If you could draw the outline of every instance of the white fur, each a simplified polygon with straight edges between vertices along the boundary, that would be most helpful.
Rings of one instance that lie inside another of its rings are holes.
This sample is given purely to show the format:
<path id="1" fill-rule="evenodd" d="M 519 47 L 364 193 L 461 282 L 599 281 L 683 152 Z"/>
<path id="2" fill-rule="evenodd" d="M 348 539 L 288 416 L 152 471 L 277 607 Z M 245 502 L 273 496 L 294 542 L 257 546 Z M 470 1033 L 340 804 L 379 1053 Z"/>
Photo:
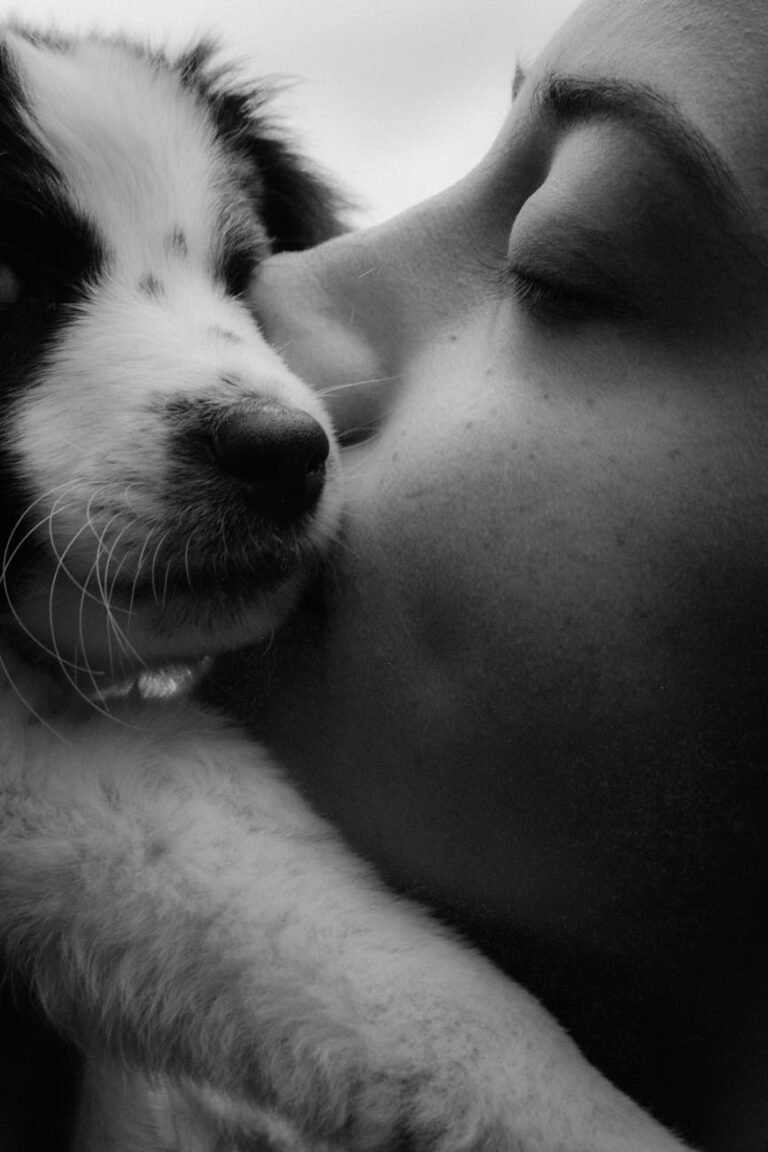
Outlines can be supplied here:
<path id="1" fill-rule="evenodd" d="M 105 237 L 121 241 L 118 258 L 126 273 L 139 273 L 155 264 L 162 247 L 160 240 L 172 227 L 183 227 L 194 259 L 201 260 L 207 252 L 218 207 L 216 183 L 220 160 L 213 130 L 194 109 L 192 97 L 167 72 L 149 69 L 144 61 L 118 46 L 91 39 L 75 45 L 68 53 L 54 53 L 19 36 L 10 36 L 7 41 L 29 79 L 33 115 L 28 124 L 65 177 L 68 193 L 75 203 L 94 219 Z"/>
<path id="2" fill-rule="evenodd" d="M 282 618 L 298 584 L 283 588 L 273 611 L 262 600 L 250 623 L 241 613 L 193 625 L 187 614 L 182 632 L 175 614 L 168 629 L 155 613 L 149 621 L 113 602 L 109 625 L 114 637 L 103 636 L 103 607 L 82 597 L 79 585 L 89 578 L 97 541 L 103 570 L 91 576 L 90 592 L 98 599 L 117 574 L 129 580 L 141 566 L 156 562 L 159 586 L 166 560 L 162 542 L 170 517 L 159 493 L 167 462 L 167 432 L 156 412 L 166 399 L 178 395 L 225 406 L 249 397 L 272 398 L 309 411 L 330 431 L 322 405 L 265 343 L 244 303 L 228 296 L 211 276 L 211 266 L 228 234 L 233 197 L 220 146 L 195 100 L 171 75 L 115 44 L 87 41 L 62 54 L 10 34 L 7 40 L 22 70 L 31 109 L 26 126 L 62 174 L 68 201 L 92 222 L 107 248 L 109 274 L 56 344 L 34 389 L 21 397 L 12 416 L 13 438 L 37 501 L 35 511 L 59 556 L 65 556 L 54 582 L 43 572 L 37 598 L 31 589 L 19 610 L 37 639 L 58 649 L 74 646 L 77 657 L 95 672 L 101 650 L 109 643 L 111 656 L 129 671 L 131 647 L 153 662 L 218 650 L 260 635 Z M 310 544 L 325 541 L 339 515 L 339 487 L 333 456 L 330 481 L 306 540 Z M 187 539 L 190 551 L 205 548 L 210 525 L 201 521 Z M 66 623 L 75 613 L 87 617 L 79 637 L 67 634 Z M 139 288 L 150 276 L 163 288 L 155 297 Z M 178 232 L 186 239 L 182 254 L 168 240 Z"/>
<path id="3" fill-rule="evenodd" d="M 124 49 L 94 41 L 61 55 L 11 36 L 34 113 L 29 126 L 65 177 L 66 195 L 92 220 L 110 249 L 109 270 L 8 416 L 10 434 L 34 498 L 37 542 L 48 550 L 4 624 L 4 677 L 0 690 L 0 917 L 3 951 L 31 982 L 52 1020 L 87 1052 L 92 1065 L 75 1152 L 131 1152 L 156 1148 L 201 1152 L 265 1139 L 274 1148 L 421 1149 L 486 1152 L 661 1152 L 680 1147 L 593 1072 L 538 1005 L 419 910 L 392 897 L 301 799 L 254 742 L 183 697 L 161 705 L 131 696 L 91 706 L 79 696 L 78 663 L 91 677 L 209 652 L 262 635 L 285 615 L 301 581 L 301 570 L 267 593 L 256 588 L 235 606 L 196 604 L 191 588 L 181 609 L 164 593 L 148 605 L 114 602 L 109 590 L 117 574 L 141 572 L 149 539 L 162 556 L 162 532 L 173 527 L 174 507 L 161 495 L 169 442 L 157 406 L 179 393 L 225 406 L 244 396 L 274 396 L 327 422 L 319 402 L 264 343 L 244 307 L 215 286 L 208 268 L 221 226 L 226 178 L 216 139 L 198 107 L 173 82 Z M 337 520 L 341 495 L 332 458 L 326 493 L 297 548 L 327 542 Z M 52 656 L 50 671 L 27 656 L 18 623 Z M 181 225 L 189 241 L 186 255 L 169 250 L 167 234 Z M 149 273 L 163 281 L 160 297 L 139 292 L 136 281 Z M 218 543 L 190 528 L 186 544 L 205 551 Z"/>

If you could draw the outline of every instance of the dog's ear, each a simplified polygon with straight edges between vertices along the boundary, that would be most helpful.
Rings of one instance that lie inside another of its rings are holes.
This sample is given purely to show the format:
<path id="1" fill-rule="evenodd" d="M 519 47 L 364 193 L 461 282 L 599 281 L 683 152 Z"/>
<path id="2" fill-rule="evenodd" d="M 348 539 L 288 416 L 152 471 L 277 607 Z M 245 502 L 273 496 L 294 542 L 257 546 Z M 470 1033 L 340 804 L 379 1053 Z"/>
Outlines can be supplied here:
<path id="1" fill-rule="evenodd" d="M 347 203 L 331 183 L 311 168 L 307 161 L 289 144 L 273 135 L 267 127 L 255 123 L 250 126 L 242 143 L 250 152 L 261 178 L 260 212 L 275 251 L 294 251 L 315 245 L 346 230 L 342 220 Z"/>
<path id="2" fill-rule="evenodd" d="M 175 66 L 185 86 L 193 90 L 207 109 L 222 140 L 240 162 L 248 194 L 254 196 L 261 219 L 270 238 L 273 251 L 294 251 L 313 246 L 345 231 L 344 216 L 351 203 L 301 153 L 266 110 L 276 90 L 267 82 L 248 87 L 240 85 L 233 70 L 212 64 L 217 49 L 214 43 L 206 41 L 196 45 L 177 60 Z"/>

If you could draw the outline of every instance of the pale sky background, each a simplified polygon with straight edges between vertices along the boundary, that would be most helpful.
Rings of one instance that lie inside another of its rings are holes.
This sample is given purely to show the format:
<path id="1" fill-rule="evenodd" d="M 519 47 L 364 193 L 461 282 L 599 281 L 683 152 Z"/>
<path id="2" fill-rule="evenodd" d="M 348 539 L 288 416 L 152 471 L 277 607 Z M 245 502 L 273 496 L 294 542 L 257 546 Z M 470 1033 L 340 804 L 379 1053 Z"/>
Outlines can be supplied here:
<path id="1" fill-rule="evenodd" d="M 274 74 L 298 80 L 281 98 L 279 107 L 306 149 L 356 196 L 365 210 L 360 222 L 381 219 L 443 188 L 466 172 L 484 154 L 506 114 L 516 56 L 529 61 L 577 4 L 577 0 L 16 0 L 12 4 L 0 0 L 0 16 L 17 15 L 32 23 L 55 23 L 64 31 L 99 29 L 133 32 L 155 45 L 181 47 L 200 34 L 216 34 L 227 56 L 243 61 L 249 75 Z"/>

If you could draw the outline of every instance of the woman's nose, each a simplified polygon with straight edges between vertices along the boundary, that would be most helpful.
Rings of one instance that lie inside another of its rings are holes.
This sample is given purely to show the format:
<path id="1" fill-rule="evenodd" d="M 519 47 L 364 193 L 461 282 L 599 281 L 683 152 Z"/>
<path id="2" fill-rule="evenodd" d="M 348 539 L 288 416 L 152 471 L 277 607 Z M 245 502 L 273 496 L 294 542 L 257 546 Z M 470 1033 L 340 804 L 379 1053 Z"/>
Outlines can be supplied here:
<path id="1" fill-rule="evenodd" d="M 384 407 L 390 402 L 397 371 L 393 349 L 397 345 L 398 305 L 390 290 L 387 261 L 367 239 L 368 233 L 346 235 L 307 252 L 277 255 L 263 263 L 249 299 L 267 340 L 277 349 L 290 368 L 323 396 L 341 438 L 349 440 L 378 424 Z"/>

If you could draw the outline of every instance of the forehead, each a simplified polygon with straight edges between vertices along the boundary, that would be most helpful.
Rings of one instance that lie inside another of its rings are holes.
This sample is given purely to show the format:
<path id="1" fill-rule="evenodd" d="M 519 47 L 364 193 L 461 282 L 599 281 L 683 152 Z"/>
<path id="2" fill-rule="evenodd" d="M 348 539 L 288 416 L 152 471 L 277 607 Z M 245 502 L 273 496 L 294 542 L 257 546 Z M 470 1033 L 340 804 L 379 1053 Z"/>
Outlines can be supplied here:
<path id="1" fill-rule="evenodd" d="M 190 245 L 209 234 L 222 167 L 214 129 L 195 94 L 185 88 L 171 68 L 121 44 L 88 40 L 61 48 L 34 43 L 15 33 L 3 37 L 20 99 L 18 113 L 25 128 L 61 180 L 68 200 L 108 238 L 145 233 L 151 223 L 155 232 L 183 231 Z"/>
<path id="2" fill-rule="evenodd" d="M 623 78 L 652 88 L 675 105 L 679 112 L 702 132 L 737 175 L 747 197 L 768 222 L 768 82 L 765 65 L 768 52 L 768 7 L 763 0 L 718 0 L 692 7 L 689 0 L 587 0 L 552 40 L 536 67 L 570 75 Z"/>

